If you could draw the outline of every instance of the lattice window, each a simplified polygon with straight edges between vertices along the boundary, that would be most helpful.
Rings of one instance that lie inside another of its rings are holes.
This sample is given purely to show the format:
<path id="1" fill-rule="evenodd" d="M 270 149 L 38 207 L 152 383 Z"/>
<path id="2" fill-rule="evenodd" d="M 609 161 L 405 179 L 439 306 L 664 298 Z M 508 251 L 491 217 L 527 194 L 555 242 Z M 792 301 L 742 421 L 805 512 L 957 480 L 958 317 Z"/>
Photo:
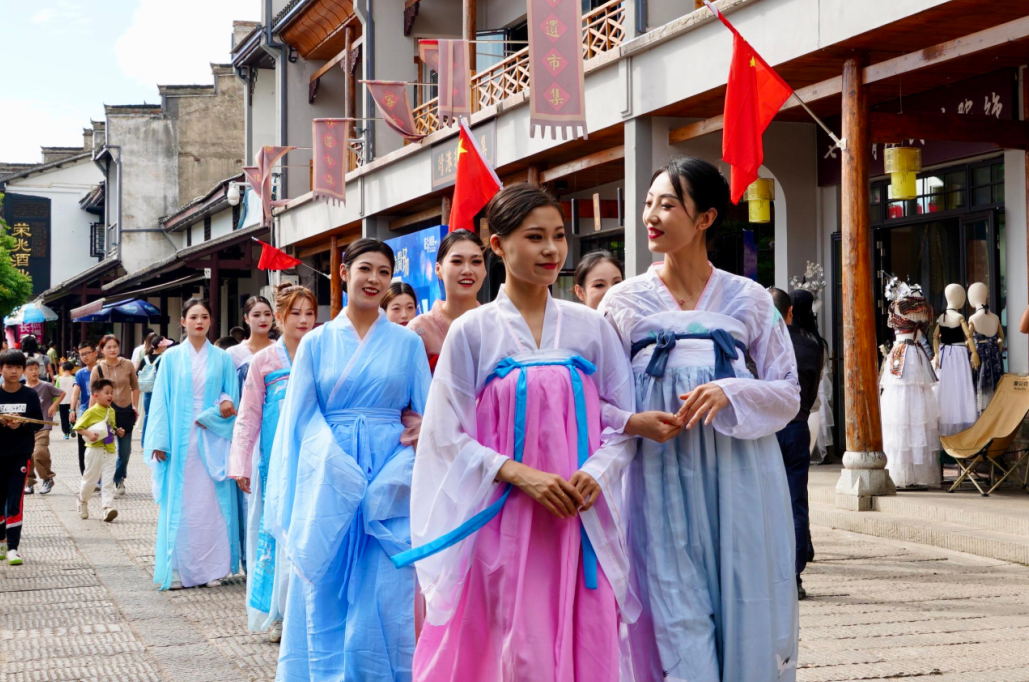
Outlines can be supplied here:
<path id="1" fill-rule="evenodd" d="M 203 229 L 204 241 L 209 241 L 211 238 L 211 216 L 204 217 Z"/>

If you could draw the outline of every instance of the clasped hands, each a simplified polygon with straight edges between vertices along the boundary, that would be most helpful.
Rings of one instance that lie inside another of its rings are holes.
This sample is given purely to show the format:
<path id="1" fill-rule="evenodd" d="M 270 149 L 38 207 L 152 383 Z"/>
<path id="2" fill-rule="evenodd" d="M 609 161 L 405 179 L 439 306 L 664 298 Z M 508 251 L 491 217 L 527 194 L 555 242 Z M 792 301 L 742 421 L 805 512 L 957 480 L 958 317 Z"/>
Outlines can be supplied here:
<path id="1" fill-rule="evenodd" d="M 703 419 L 703 425 L 710 425 L 719 411 L 729 404 L 728 398 L 721 387 L 711 382 L 697 387 L 686 393 L 679 396 L 684 402 L 676 414 L 659 411 L 647 411 L 631 415 L 625 427 L 625 433 L 632 436 L 639 436 L 663 443 L 678 436 L 684 428 L 689 430 Z"/>
<path id="2" fill-rule="evenodd" d="M 559 518 L 570 518 L 580 512 L 589 510 L 601 495 L 600 487 L 593 477 L 582 471 L 576 471 L 568 481 L 559 475 L 536 469 L 510 459 L 501 466 L 496 476 L 497 480 L 510 483 L 516 486 L 546 508 L 550 513 Z"/>

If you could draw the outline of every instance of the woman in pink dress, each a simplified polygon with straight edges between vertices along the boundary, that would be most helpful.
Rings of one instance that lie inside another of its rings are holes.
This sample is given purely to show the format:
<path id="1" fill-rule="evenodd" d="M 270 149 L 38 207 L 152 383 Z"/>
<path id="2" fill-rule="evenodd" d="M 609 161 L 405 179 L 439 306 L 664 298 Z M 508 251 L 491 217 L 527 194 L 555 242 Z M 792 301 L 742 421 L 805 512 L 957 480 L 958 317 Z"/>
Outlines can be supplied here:
<path id="1" fill-rule="evenodd" d="M 438 250 L 435 271 L 444 288 L 445 300 L 437 300 L 430 311 L 417 317 L 407 326 L 421 337 L 425 346 L 431 370 L 434 370 L 450 325 L 463 314 L 480 306 L 477 297 L 486 275 L 483 243 L 475 233 L 463 229 L 451 232 L 443 239 Z"/>
<path id="2" fill-rule="evenodd" d="M 493 682 L 524 680 L 539 682 L 617 682 L 619 670 L 618 619 L 634 620 L 640 606 L 629 588 L 619 474 L 636 448 L 624 431 L 634 404 L 631 371 L 614 329 L 588 307 L 551 298 L 549 291 L 568 255 L 561 205 L 538 188 L 522 183 L 500 191 L 487 207 L 492 251 L 504 260 L 507 278 L 495 302 L 465 313 L 451 327 L 442 348 L 430 391 L 414 467 L 411 497 L 412 550 L 392 558 L 399 567 L 417 561 L 419 583 L 427 602 L 427 622 L 416 647 L 412 678 L 418 682 Z"/>

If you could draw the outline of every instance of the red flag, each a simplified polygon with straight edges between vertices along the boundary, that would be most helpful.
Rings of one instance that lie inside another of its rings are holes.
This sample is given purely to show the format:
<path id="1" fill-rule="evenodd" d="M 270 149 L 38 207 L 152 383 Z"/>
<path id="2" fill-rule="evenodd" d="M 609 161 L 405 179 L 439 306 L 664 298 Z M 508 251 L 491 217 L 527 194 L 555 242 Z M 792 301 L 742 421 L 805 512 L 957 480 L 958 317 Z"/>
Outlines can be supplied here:
<path id="1" fill-rule="evenodd" d="M 759 169 L 763 161 L 762 135 L 780 108 L 793 93 L 792 88 L 765 62 L 721 13 L 708 3 L 708 6 L 734 35 L 732 59 L 725 98 L 723 142 L 723 160 L 731 166 L 731 197 L 734 204 L 739 202 L 747 187 L 757 179 Z"/>
<path id="2" fill-rule="evenodd" d="M 302 264 L 302 261 L 287 254 L 281 250 L 256 238 L 253 240 L 262 245 L 262 250 L 258 266 L 262 270 L 284 270 Z"/>
<path id="3" fill-rule="evenodd" d="M 466 121 L 462 118 L 460 122 L 459 144 L 457 152 L 456 175 L 449 227 L 450 232 L 462 229 L 477 232 L 473 223 L 474 217 L 503 186 L 493 168 L 489 165 L 469 129 Z"/>

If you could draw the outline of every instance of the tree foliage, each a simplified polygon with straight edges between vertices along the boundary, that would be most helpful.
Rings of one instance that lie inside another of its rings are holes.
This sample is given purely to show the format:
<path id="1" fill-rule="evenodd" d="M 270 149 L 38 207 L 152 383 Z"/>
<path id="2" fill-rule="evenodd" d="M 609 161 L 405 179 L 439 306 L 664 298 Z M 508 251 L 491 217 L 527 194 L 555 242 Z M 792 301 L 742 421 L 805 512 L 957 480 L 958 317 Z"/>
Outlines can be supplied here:
<path id="1" fill-rule="evenodd" d="M 17 247 L 17 240 L 10 235 L 8 227 L 0 212 L 0 317 L 10 315 L 14 310 L 28 301 L 32 293 L 32 283 L 31 278 L 13 266 L 12 251 Z M 0 193 L 0 210 L 2 210 L 4 194 Z"/>

